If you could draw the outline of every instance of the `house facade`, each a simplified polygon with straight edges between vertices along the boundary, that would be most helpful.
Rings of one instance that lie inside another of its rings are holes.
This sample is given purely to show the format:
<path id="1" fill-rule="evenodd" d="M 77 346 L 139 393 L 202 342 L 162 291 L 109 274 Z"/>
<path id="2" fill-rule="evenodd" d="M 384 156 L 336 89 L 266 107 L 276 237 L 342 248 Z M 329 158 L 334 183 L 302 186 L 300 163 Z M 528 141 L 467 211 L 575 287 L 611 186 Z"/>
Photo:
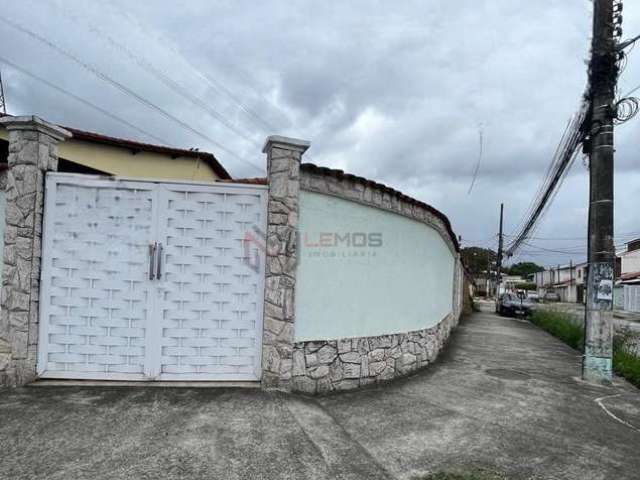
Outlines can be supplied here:
<path id="1" fill-rule="evenodd" d="M 152 178 L 172 180 L 213 181 L 232 178 L 212 153 L 203 152 L 193 149 L 184 149 L 150 144 L 67 127 L 61 127 L 73 136 L 58 145 L 58 172 L 106 175 L 112 175 L 121 177 Z M 9 132 L 5 126 L 0 123 L 0 164 L 6 167 L 9 150 Z M 2 118 L 12 118 L 6 115 Z"/>
<path id="2" fill-rule="evenodd" d="M 640 312 L 640 239 L 636 239 L 626 244 L 626 251 L 618 255 L 620 259 L 620 277 L 617 286 L 622 288 L 623 297 L 621 302 L 625 311 Z"/>
<path id="3" fill-rule="evenodd" d="M 33 117 L 4 117 L 0 123 L 6 131 L 6 166 L 0 174 L 5 197 L 4 235 L 0 330 L 0 385 L 21 385 L 41 378 L 82 380 L 244 382 L 264 388 L 313 394 L 350 389 L 403 376 L 434 361 L 461 316 L 465 286 L 458 242 L 447 218 L 438 210 L 384 185 L 354 175 L 301 162 L 309 142 L 274 135 L 266 140 L 267 178 L 232 180 L 213 155 L 89 135 L 99 144 L 93 152 L 87 132 L 72 131 Z M 141 170 L 126 170 L 140 160 L 147 166 Z M 108 146 L 108 155 L 97 152 Z M 156 170 L 154 158 L 163 165 Z"/>
<path id="4" fill-rule="evenodd" d="M 586 261 L 585 263 L 562 265 L 548 268 L 543 271 L 534 274 L 534 281 L 537 287 L 538 294 L 542 299 L 548 293 L 554 293 L 558 295 L 561 302 L 578 303 L 584 303 L 585 299 L 585 287 L 587 267 Z"/>

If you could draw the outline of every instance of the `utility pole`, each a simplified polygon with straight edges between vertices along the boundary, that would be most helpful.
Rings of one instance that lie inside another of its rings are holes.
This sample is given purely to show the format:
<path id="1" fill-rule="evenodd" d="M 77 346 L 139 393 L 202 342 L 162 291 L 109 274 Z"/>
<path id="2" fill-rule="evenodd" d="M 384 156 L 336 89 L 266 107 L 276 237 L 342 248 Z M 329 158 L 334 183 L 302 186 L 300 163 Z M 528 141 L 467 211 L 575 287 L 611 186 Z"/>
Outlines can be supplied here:
<path id="1" fill-rule="evenodd" d="M 488 300 L 491 295 L 491 262 L 490 251 L 488 248 L 486 251 L 487 264 L 486 275 L 486 290 L 485 299 Z"/>
<path id="2" fill-rule="evenodd" d="M 566 292 L 571 292 L 573 289 L 573 279 L 574 281 L 573 274 L 573 264 L 572 259 L 570 259 L 569 264 L 569 285 Z M 568 293 L 567 296 L 568 297 L 567 301 L 569 301 L 570 294 Z M 576 288 L 576 299 L 577 297 L 577 286 Z"/>
<path id="3" fill-rule="evenodd" d="M 618 55 L 615 35 L 619 35 L 619 15 L 614 10 L 614 0 L 594 0 L 592 51 L 589 67 L 591 114 L 589 119 L 590 147 L 589 151 L 590 189 L 588 248 L 588 263 L 587 297 L 585 315 L 585 341 L 583 361 L 583 380 L 596 383 L 610 383 L 612 376 L 612 322 L 613 288 L 615 257 L 613 221 L 613 192 L 614 142 L 615 92 L 618 73 Z"/>
<path id="4" fill-rule="evenodd" d="M 498 240 L 497 265 L 496 293 L 496 299 L 498 299 L 500 293 L 501 275 L 502 264 L 503 250 L 503 218 L 504 204 L 501 202 L 500 209 L 499 237 Z"/>
<path id="5" fill-rule="evenodd" d="M 1 70 L 0 73 L 0 113 L 4 115 L 6 115 L 6 104 L 5 100 L 4 89 L 2 79 Z"/>

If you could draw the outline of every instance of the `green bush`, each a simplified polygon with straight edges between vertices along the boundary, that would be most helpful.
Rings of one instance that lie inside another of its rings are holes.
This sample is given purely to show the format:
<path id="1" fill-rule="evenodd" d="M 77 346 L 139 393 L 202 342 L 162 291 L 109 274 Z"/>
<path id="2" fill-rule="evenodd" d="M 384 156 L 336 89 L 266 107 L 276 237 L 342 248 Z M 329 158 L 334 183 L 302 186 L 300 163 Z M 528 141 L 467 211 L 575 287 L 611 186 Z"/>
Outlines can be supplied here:
<path id="1" fill-rule="evenodd" d="M 541 328 L 547 331 L 564 342 L 568 345 L 577 350 L 582 350 L 584 341 L 584 328 L 580 325 L 576 323 L 571 314 L 553 311 L 547 311 L 535 310 L 531 316 L 531 321 Z"/>
<path id="2" fill-rule="evenodd" d="M 441 472 L 421 478 L 421 480 L 505 480 L 507 477 L 492 471 L 488 471 L 483 469 L 472 472 L 464 472 L 460 473 L 450 472 Z"/>
<path id="3" fill-rule="evenodd" d="M 613 366 L 616 373 L 625 378 L 631 383 L 640 388 L 640 357 L 635 354 L 632 349 L 632 345 L 634 345 L 634 338 L 629 332 L 616 337 L 614 340 L 613 361 Z M 636 342 L 638 341 L 636 337 Z"/>
<path id="4" fill-rule="evenodd" d="M 582 351 L 584 342 L 584 329 L 571 314 L 554 311 L 546 311 L 536 310 L 531 317 L 532 322 L 561 340 L 573 348 Z M 615 372 L 626 379 L 631 383 L 640 388 L 640 356 L 631 347 L 639 344 L 639 340 L 630 333 L 617 334 L 614 339 L 613 352 L 613 367 Z"/>

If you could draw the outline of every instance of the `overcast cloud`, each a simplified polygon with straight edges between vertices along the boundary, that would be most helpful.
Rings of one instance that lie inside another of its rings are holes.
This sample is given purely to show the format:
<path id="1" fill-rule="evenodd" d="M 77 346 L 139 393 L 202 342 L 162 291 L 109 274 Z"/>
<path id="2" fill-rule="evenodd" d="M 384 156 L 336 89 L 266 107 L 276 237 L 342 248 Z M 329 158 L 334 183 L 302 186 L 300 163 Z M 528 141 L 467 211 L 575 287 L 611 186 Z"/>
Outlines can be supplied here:
<path id="1" fill-rule="evenodd" d="M 268 134 L 295 136 L 313 142 L 306 160 L 380 181 L 429 203 L 447 214 L 464 245 L 495 245 L 500 201 L 506 204 L 506 233 L 513 233 L 536 191 L 569 117 L 577 110 L 585 84 L 591 22 L 590 0 L 443 0 L 387 2 L 238 1 L 139 1 L 16 0 L 4 3 L 2 16 L 34 31 L 217 142 L 218 146 L 172 122 L 35 39 L 0 22 L 0 56 L 144 129 L 172 145 L 213 151 L 234 176 L 254 176 L 264 174 L 248 163 L 264 166 L 260 146 Z M 528 248 L 519 257 L 549 265 L 585 259 L 588 171 L 578 160 L 541 225 L 532 243 L 547 249 L 574 252 L 570 255 Z M 28 77 L 0 61 L 10 114 L 36 114 L 60 124 L 130 138 L 158 142 Z M 637 152 L 640 130 L 640 117 L 618 129 L 616 168 L 616 242 L 622 242 L 640 231 L 637 203 L 640 196 L 640 164 Z M 640 57 L 632 53 L 619 87 L 623 93 L 640 84 Z M 640 6 L 627 0 L 624 12 L 625 37 L 640 33 Z M 480 170 L 472 193 L 468 194 L 479 153 L 479 133 L 485 138 Z M 175 87 L 203 100 L 206 107 L 197 106 L 175 91 Z M 162 74 L 171 79 L 173 89 L 158 80 Z M 225 152 L 220 145 L 237 153 L 246 163 Z"/>

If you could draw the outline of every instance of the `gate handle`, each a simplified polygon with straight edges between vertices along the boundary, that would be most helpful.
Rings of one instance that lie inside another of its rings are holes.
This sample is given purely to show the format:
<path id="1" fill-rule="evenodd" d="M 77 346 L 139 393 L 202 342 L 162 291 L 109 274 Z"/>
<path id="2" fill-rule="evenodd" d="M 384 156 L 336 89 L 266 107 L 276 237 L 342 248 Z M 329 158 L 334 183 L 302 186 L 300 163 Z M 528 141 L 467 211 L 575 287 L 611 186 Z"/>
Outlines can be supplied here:
<path id="1" fill-rule="evenodd" d="M 155 241 L 153 244 L 149 244 L 149 279 L 152 280 L 154 279 L 154 275 L 155 259 L 157 244 Z"/>
<path id="2" fill-rule="evenodd" d="M 156 276 L 158 280 L 160 280 L 162 275 L 162 254 L 163 248 L 162 243 L 158 243 L 157 246 L 157 265 Z"/>

